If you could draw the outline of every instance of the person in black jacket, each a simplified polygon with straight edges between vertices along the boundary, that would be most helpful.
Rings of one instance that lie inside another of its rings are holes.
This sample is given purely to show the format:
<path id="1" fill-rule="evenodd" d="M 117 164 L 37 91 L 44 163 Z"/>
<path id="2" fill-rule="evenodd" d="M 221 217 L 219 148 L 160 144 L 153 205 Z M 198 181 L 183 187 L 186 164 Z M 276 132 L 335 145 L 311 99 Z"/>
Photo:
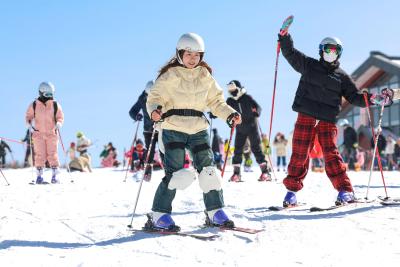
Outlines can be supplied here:
<path id="1" fill-rule="evenodd" d="M 345 163 L 346 163 L 349 170 L 355 170 L 355 164 L 357 161 L 356 157 L 357 153 L 356 148 L 358 144 L 358 138 L 357 133 L 354 128 L 350 125 L 347 119 L 343 119 L 338 125 L 344 127 L 343 134 L 343 145 L 344 149 L 342 153 L 342 156 Z"/>
<path id="2" fill-rule="evenodd" d="M 11 154 L 12 152 L 12 151 L 7 143 L 5 142 L 0 138 L 0 167 L 3 168 L 5 166 L 6 162 L 6 148 Z"/>
<path id="3" fill-rule="evenodd" d="M 129 112 L 131 118 L 136 121 L 140 121 L 144 119 L 143 133 L 145 141 L 145 147 L 149 148 L 151 140 L 153 129 L 153 122 L 150 118 L 146 108 L 147 97 L 150 90 L 154 83 L 151 79 L 146 85 L 145 89 L 139 97 L 135 104 L 132 107 Z M 154 160 L 155 147 L 158 139 L 158 133 L 156 132 L 151 146 L 151 150 L 149 156 L 149 163 L 146 168 L 144 174 L 144 180 L 148 181 L 151 179 L 153 162 Z M 145 156 L 144 154 L 144 159 L 146 159 L 148 150 L 146 149 Z M 139 113 L 142 109 L 143 115 Z"/>
<path id="4" fill-rule="evenodd" d="M 232 161 L 234 172 L 230 180 L 236 182 L 241 181 L 241 176 L 240 172 L 243 155 L 243 149 L 247 138 L 249 138 L 251 149 L 261 169 L 261 173 L 259 181 L 271 181 L 271 177 L 268 168 L 265 156 L 262 152 L 261 147 L 261 141 L 258 126 L 258 118 L 261 113 L 261 108 L 255 100 L 251 96 L 247 94 L 245 89 L 238 80 L 233 80 L 228 83 L 228 91 L 231 96 L 227 99 L 227 104 L 236 110 L 242 117 L 242 123 L 236 127 L 236 133 L 234 145 L 234 155 Z"/>
<path id="5" fill-rule="evenodd" d="M 316 134 L 322 148 L 325 162 L 326 173 L 334 187 L 338 192 L 337 203 L 351 202 L 355 200 L 352 184 L 346 173 L 346 168 L 336 146 L 337 128 L 335 124 L 340 111 L 343 96 L 351 104 L 362 107 L 366 106 L 363 96 L 347 73 L 339 67 L 339 59 L 343 50 L 341 41 L 334 37 L 328 37 L 322 40 L 319 46 L 319 60 L 307 56 L 294 48 L 292 38 L 287 32 L 282 30 L 278 35 L 283 55 L 294 69 L 301 74 L 300 80 L 292 107 L 294 111 L 298 112 L 298 117 L 295 126 L 292 145 L 292 154 L 288 168 L 288 174 L 283 182 L 288 191 L 283 202 L 284 207 L 297 205 L 296 192 L 302 189 L 304 179 L 308 171 L 309 161 L 309 152 L 313 145 Z M 390 99 L 383 92 L 379 95 L 368 94 L 369 104 L 388 104 Z"/>
<path id="6" fill-rule="evenodd" d="M 33 143 L 32 145 L 31 140 L 32 138 L 31 133 L 28 128 L 28 130 L 26 132 L 25 138 L 21 141 L 26 143 L 26 149 L 24 161 L 24 167 L 28 167 L 29 165 L 29 159 L 31 155 L 31 149 L 33 154 L 34 152 Z M 32 157 L 32 160 L 34 160 L 34 157 Z M 34 165 L 33 161 L 32 164 Z"/>

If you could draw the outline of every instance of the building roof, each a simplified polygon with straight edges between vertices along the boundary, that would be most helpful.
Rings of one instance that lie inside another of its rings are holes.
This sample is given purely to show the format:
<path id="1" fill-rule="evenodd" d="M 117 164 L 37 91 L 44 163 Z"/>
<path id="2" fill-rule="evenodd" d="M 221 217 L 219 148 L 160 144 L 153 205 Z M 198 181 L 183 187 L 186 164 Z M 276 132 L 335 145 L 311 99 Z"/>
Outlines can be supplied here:
<path id="1" fill-rule="evenodd" d="M 400 76 L 400 57 L 389 56 L 381 52 L 377 51 L 371 51 L 369 58 L 360 65 L 352 74 L 352 76 L 355 81 L 358 88 L 365 88 L 374 83 L 378 79 L 385 73 L 389 73 L 391 74 Z"/>
<path id="2" fill-rule="evenodd" d="M 400 77 L 400 57 L 389 56 L 381 52 L 377 51 L 371 51 L 369 56 L 351 75 L 355 82 L 356 86 L 360 89 L 369 87 L 379 80 L 383 75 L 387 74 L 391 74 Z M 340 115 L 340 118 L 349 111 L 351 110 L 351 105 L 346 101 L 344 101 Z"/>

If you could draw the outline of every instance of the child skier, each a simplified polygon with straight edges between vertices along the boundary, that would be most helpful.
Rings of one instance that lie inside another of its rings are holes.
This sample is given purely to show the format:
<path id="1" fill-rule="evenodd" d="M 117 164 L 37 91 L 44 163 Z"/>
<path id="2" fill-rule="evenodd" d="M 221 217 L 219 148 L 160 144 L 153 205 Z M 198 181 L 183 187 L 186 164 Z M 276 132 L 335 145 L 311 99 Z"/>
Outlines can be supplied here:
<path id="1" fill-rule="evenodd" d="M 43 177 L 43 170 L 47 160 L 52 170 L 52 176 L 51 183 L 57 183 L 59 182 L 56 176 L 58 172 L 59 163 L 58 156 L 58 135 L 57 131 L 61 128 L 64 120 L 64 116 L 60 104 L 53 99 L 55 90 L 55 88 L 53 84 L 49 82 L 42 82 L 39 87 L 39 97 L 31 104 L 29 106 L 25 117 L 28 127 L 32 133 L 32 141 L 35 147 L 34 160 L 34 164 L 37 169 L 37 176 L 36 183 L 40 184 L 44 182 Z"/>
<path id="2" fill-rule="evenodd" d="M 213 114 L 225 120 L 230 127 L 234 127 L 241 122 L 241 116 L 225 103 L 222 90 L 212 76 L 212 70 L 203 59 L 204 53 L 204 41 L 198 34 L 188 33 L 181 36 L 176 46 L 176 56 L 169 61 L 160 71 L 159 75 L 147 98 L 147 108 L 153 121 L 158 122 L 162 119 L 161 125 L 162 131 L 162 140 L 165 147 L 165 176 L 159 185 L 153 201 L 152 213 L 145 227 L 159 228 L 179 231 L 180 227 L 176 225 L 171 216 L 172 204 L 177 189 L 184 190 L 191 184 L 198 175 L 199 183 L 202 190 L 207 215 L 212 224 L 233 227 L 234 223 L 230 220 L 223 210 L 224 205 L 221 185 L 222 181 L 220 173 L 214 165 L 212 151 L 209 145 L 208 123 L 203 112 L 209 109 Z M 191 151 L 194 166 L 197 170 L 183 168 L 185 153 L 185 148 Z"/>
<path id="3" fill-rule="evenodd" d="M 280 164 L 282 163 L 284 173 L 286 170 L 286 149 L 288 141 L 285 137 L 283 133 L 278 132 L 275 137 L 273 142 L 273 146 L 275 147 L 277 157 L 277 161 L 278 173 L 280 170 Z"/>
<path id="4" fill-rule="evenodd" d="M 228 83 L 228 91 L 231 96 L 227 100 L 227 104 L 240 113 L 243 119 L 243 123 L 237 127 L 234 145 L 235 147 L 232 163 L 234 168 L 234 173 L 229 180 L 237 182 L 241 180 L 240 168 L 243 155 L 243 149 L 247 138 L 249 138 L 251 149 L 261 170 L 261 174 L 258 181 L 271 181 L 271 177 L 269 172 L 267 163 L 264 155 L 261 150 L 261 141 L 258 126 L 258 118 L 261 113 L 261 108 L 255 100 L 251 96 L 247 94 L 245 89 L 238 80 L 233 80 Z"/>
<path id="5" fill-rule="evenodd" d="M 292 145 L 292 154 L 288 168 L 288 174 L 283 182 L 288 191 L 283 202 L 283 206 L 297 205 L 296 192 L 302 189 L 304 179 L 308 171 L 309 164 L 309 152 L 313 145 L 315 136 L 317 135 L 323 152 L 325 163 L 325 170 L 334 187 L 338 191 L 337 204 L 355 201 L 352 184 L 346 173 L 346 168 L 336 146 L 337 131 L 336 122 L 337 116 L 341 108 L 342 96 L 352 104 L 362 107 L 366 105 L 362 94 L 357 88 L 349 75 L 339 67 L 339 59 L 342 53 L 342 43 L 338 38 L 332 37 L 323 38 L 319 46 L 319 60 L 308 57 L 294 48 L 291 36 L 285 31 L 281 31 L 278 36 L 283 55 L 295 70 L 302 75 L 296 93 L 292 109 L 299 113 L 295 126 Z M 371 104 L 387 104 L 391 101 L 388 95 L 383 92 L 379 95 L 368 94 Z"/>

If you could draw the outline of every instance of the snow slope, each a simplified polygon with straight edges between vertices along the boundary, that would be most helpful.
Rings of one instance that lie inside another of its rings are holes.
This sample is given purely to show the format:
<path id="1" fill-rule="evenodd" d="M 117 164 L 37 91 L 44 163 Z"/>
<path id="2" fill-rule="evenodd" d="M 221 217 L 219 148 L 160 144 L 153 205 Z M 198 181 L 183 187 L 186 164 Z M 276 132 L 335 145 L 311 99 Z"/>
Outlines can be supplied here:
<path id="1" fill-rule="evenodd" d="M 130 176 L 124 184 L 125 171 L 111 169 L 95 169 L 93 173 L 73 173 L 71 177 L 64 169 L 60 175 L 62 183 L 57 185 L 28 185 L 32 178 L 31 169 L 3 170 L 11 185 L 7 187 L 4 179 L 0 177 L 0 266 L 181 266 L 361 266 L 400 266 L 400 207 L 384 207 L 377 202 L 370 204 L 361 204 L 352 208 L 346 207 L 327 212 L 311 213 L 305 209 L 313 205 L 326 206 L 333 204 L 336 194 L 325 174 L 310 173 L 305 181 L 305 188 L 297 194 L 299 201 L 307 202 L 307 206 L 280 212 L 261 211 L 267 206 L 280 205 L 286 191 L 281 181 L 285 174 L 278 172 L 278 182 L 257 182 L 259 171 L 244 174 L 244 183 L 228 183 L 227 178 L 232 174 L 230 169 L 226 172 L 224 190 L 226 209 L 238 226 L 261 228 L 266 231 L 253 235 L 231 231 L 221 232 L 215 229 L 198 229 L 204 220 L 202 194 L 197 182 L 185 191 L 178 192 L 174 205 L 173 218 L 184 230 L 195 233 L 218 233 L 221 237 L 214 241 L 201 241 L 189 237 L 171 236 L 161 236 L 139 233 L 134 235 L 128 232 L 126 226 L 130 224 L 133 206 L 139 184 Z M 153 195 L 163 173 L 157 170 L 151 183 L 144 182 L 133 224 L 134 228 L 140 228 L 146 220 L 145 214 L 150 211 Z M 358 197 L 365 197 L 368 181 L 368 172 L 350 172 L 349 174 Z M 389 196 L 400 196 L 400 172 L 389 172 L 385 174 Z M 385 194 L 379 173 L 374 172 L 369 193 L 370 198 Z M 45 176 L 49 181 L 50 172 L 46 171 Z"/>

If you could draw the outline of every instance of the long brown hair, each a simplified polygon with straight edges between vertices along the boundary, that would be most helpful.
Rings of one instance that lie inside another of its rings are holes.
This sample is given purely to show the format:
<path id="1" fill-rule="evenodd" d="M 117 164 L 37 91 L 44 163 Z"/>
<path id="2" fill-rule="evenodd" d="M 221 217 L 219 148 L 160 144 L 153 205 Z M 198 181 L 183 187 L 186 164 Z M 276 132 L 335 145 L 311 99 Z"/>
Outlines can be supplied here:
<path id="1" fill-rule="evenodd" d="M 160 69 L 159 74 L 157 77 L 157 79 L 163 74 L 168 71 L 169 68 L 178 66 L 182 66 L 181 62 L 180 64 L 176 56 L 175 56 L 171 59 Z M 212 76 L 212 69 L 206 62 L 202 60 L 203 56 L 203 53 L 201 53 L 201 59 L 198 65 L 199 66 L 205 67 L 209 72 Z M 182 58 L 184 53 L 184 50 L 179 50 L 178 52 L 180 57 Z"/>

